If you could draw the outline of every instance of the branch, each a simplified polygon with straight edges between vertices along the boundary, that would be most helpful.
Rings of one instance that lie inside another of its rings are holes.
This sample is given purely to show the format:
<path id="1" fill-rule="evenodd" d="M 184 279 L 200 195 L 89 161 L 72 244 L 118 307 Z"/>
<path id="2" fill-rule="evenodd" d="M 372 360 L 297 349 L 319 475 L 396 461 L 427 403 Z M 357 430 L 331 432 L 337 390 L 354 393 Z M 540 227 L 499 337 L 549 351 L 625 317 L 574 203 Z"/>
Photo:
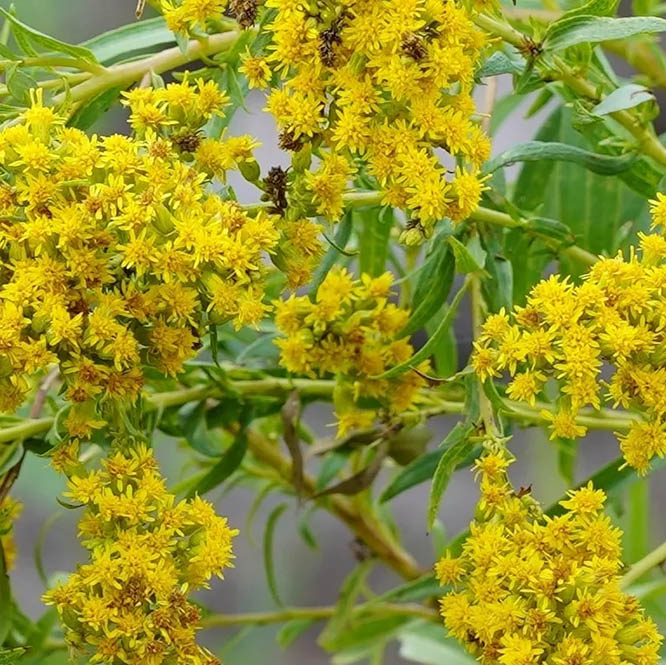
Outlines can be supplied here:
<path id="1" fill-rule="evenodd" d="M 109 68 L 102 74 L 73 87 L 69 92 L 69 97 L 64 92 L 54 98 L 54 105 L 67 101 L 78 102 L 91 98 L 108 89 L 118 87 L 126 88 L 142 79 L 146 73 L 152 71 L 157 75 L 205 57 L 224 51 L 229 48 L 237 41 L 241 34 L 238 30 L 212 35 L 206 40 L 191 40 L 184 53 L 177 46 L 163 51 L 150 57 L 136 61 L 117 65 Z"/>
<path id="2" fill-rule="evenodd" d="M 544 234 L 537 231 L 530 227 L 527 219 L 515 219 L 506 213 L 483 207 L 479 207 L 469 218 L 470 220 L 507 228 L 520 228 L 525 232 L 544 241 L 553 251 L 563 254 L 584 264 L 590 266 L 596 263 L 598 257 L 574 244 L 561 249 L 558 243 Z M 349 192 L 344 195 L 345 208 L 357 208 L 368 206 L 380 205 L 383 199 L 384 191 L 360 191 L 358 192 Z M 257 209 L 259 206 L 242 206 L 246 209 Z"/>
<path id="3" fill-rule="evenodd" d="M 255 612 L 236 614 L 217 614 L 203 618 L 201 624 L 204 629 L 247 624 L 256 625 L 262 625 L 285 622 L 298 619 L 317 621 L 327 620 L 334 615 L 336 608 L 332 606 L 301 608 L 289 607 L 271 612 Z M 412 604 L 383 604 L 375 608 L 383 615 L 393 614 L 403 616 L 412 616 L 439 623 L 440 619 L 436 611 Z M 351 611 L 363 611 L 362 606 Z"/>
<path id="4" fill-rule="evenodd" d="M 367 512 L 359 512 L 350 500 L 338 495 L 332 495 L 318 500 L 350 528 L 353 533 L 372 550 L 374 554 L 406 579 L 416 579 L 424 574 L 412 556 L 397 544 L 383 523 Z M 292 464 L 279 451 L 275 443 L 253 429 L 248 434 L 248 445 L 255 457 L 275 470 L 287 486 L 291 486 L 292 472 Z M 305 474 L 302 483 L 303 496 L 311 498 L 316 492 L 314 478 Z"/>
<path id="5" fill-rule="evenodd" d="M 666 541 L 643 558 L 631 566 L 628 571 L 622 578 L 622 587 L 625 588 L 641 577 L 655 567 L 666 561 Z"/>

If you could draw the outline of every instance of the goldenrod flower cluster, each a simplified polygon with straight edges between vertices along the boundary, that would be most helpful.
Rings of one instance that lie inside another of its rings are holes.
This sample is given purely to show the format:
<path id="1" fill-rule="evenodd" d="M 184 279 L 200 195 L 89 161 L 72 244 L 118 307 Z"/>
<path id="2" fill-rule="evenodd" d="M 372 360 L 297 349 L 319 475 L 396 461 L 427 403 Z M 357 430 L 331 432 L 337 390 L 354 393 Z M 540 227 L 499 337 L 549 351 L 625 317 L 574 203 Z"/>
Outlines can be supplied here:
<path id="1" fill-rule="evenodd" d="M 85 506 L 85 512 L 79 524 L 79 534 L 90 555 L 89 562 L 79 567 L 66 582 L 47 592 L 43 599 L 46 604 L 56 606 L 65 628 L 66 641 L 74 652 L 90 657 L 88 662 L 115 665 L 159 665 L 163 663 L 187 663 L 193 665 L 214 665 L 220 662 L 207 651 L 196 644 L 195 635 L 200 623 L 200 610 L 187 599 L 191 591 L 207 586 L 211 576 L 220 576 L 233 559 L 231 541 L 238 531 L 230 529 L 225 518 L 217 516 L 213 506 L 200 498 L 176 502 L 174 496 L 167 492 L 151 451 L 143 445 L 123 452 L 117 451 L 102 462 L 103 469 L 87 472 L 83 469 L 69 479 L 68 498 Z"/>
<path id="2" fill-rule="evenodd" d="M 459 222 L 476 210 L 484 184 L 478 168 L 489 157 L 490 142 L 474 119 L 475 106 L 471 96 L 475 72 L 487 37 L 475 27 L 469 10 L 461 3 L 443 0 L 315 0 L 306 3 L 289 0 L 266 0 L 265 6 L 277 12 L 266 28 L 272 39 L 264 54 L 247 56 L 245 70 L 255 86 L 268 80 L 269 66 L 282 84 L 270 93 L 267 109 L 275 116 L 281 133 L 281 145 L 297 154 L 313 149 L 324 158 L 323 167 L 307 177 L 306 186 L 314 195 L 319 213 L 333 222 L 341 217 L 341 195 L 356 173 L 371 177 L 378 189 L 385 189 L 385 203 L 408 210 L 410 222 L 402 240 L 414 245 L 430 234 L 436 221 L 446 217 Z M 460 164 L 451 178 L 434 151 L 443 147 Z"/>
<path id="3" fill-rule="evenodd" d="M 2 551 L 0 554 L 4 556 L 5 570 L 11 570 L 16 560 L 17 554 L 16 544 L 12 532 L 14 522 L 20 514 L 22 510 L 22 505 L 17 501 L 7 496 L 0 503 L 0 547 Z"/>
<path id="4" fill-rule="evenodd" d="M 85 437 L 105 422 L 99 405 L 136 399 L 143 384 L 142 364 L 174 376 L 196 352 L 209 325 L 232 321 L 236 328 L 258 323 L 268 307 L 263 303 L 267 258 L 282 241 L 290 247 L 286 269 L 295 273 L 293 281 L 302 282 L 312 268 L 319 226 L 301 221 L 297 226 L 260 211 L 253 217 L 210 187 L 214 179 L 223 180 L 228 170 L 257 167 L 251 153 L 257 143 L 248 136 L 203 139 L 200 129 L 228 100 L 214 82 L 184 82 L 160 89 L 138 88 L 126 94 L 133 136 L 89 137 L 77 129 L 66 127 L 63 118 L 42 104 L 39 94 L 18 124 L 0 131 L 0 160 L 6 175 L 0 185 L 0 252 L 3 268 L 0 278 L 0 411 L 12 411 L 22 402 L 29 388 L 27 377 L 57 362 L 66 381 L 66 398 L 75 404 L 62 422 L 72 437 Z"/>
<path id="5" fill-rule="evenodd" d="M 525 307 L 518 307 L 508 316 L 503 310 L 487 318 L 480 340 L 476 343 L 472 363 L 481 378 L 486 379 L 507 372 L 513 377 L 507 388 L 508 397 L 534 405 L 547 380 L 555 380 L 559 396 L 557 413 L 543 411 L 542 415 L 549 420 L 553 437 L 573 439 L 586 435 L 586 428 L 577 422 L 576 417 L 582 407 L 600 408 L 603 402 L 640 412 L 627 433 L 618 435 L 626 463 L 642 474 L 648 471 L 653 457 L 666 455 L 666 369 L 664 365 L 666 341 L 666 239 L 662 234 L 639 234 L 639 250 L 631 249 L 628 257 L 602 258 L 592 267 L 579 287 L 558 276 L 540 282 L 531 290 Z M 660 195 L 652 206 L 655 224 L 663 226 L 666 221 L 666 197 Z M 601 378 L 602 368 L 607 364 L 614 371 L 608 382 Z"/>
<path id="6" fill-rule="evenodd" d="M 484 665 L 655 665 L 659 660 L 659 650 L 662 639 L 654 622 L 644 615 L 637 599 L 621 591 L 620 532 L 602 511 L 606 494 L 590 485 L 569 492 L 569 498 L 561 502 L 564 512 L 553 518 L 544 516 L 530 496 L 513 493 L 505 472 L 509 461 L 504 453 L 488 453 L 475 464 L 481 475 L 481 499 L 477 508 L 477 520 L 471 524 L 470 533 L 459 558 L 446 554 L 436 566 L 437 579 L 453 588 L 441 601 L 441 613 L 450 632 Z"/>
<path id="7" fill-rule="evenodd" d="M 334 395 L 339 434 L 343 435 L 351 430 L 369 427 L 382 409 L 392 413 L 399 413 L 411 407 L 416 401 L 424 380 L 416 372 L 409 372 L 387 379 L 376 378 L 389 368 L 410 359 L 414 350 L 406 337 L 397 337 L 408 320 L 409 313 L 389 301 L 393 276 L 388 272 L 375 278 L 364 274 L 358 281 L 343 268 L 333 268 L 319 286 L 314 299 L 292 295 L 287 299 L 276 303 L 276 326 L 286 336 L 275 341 L 281 351 L 281 363 L 290 373 L 312 375 L 336 374 L 338 383 Z M 420 369 L 427 370 L 427 362 Z"/>

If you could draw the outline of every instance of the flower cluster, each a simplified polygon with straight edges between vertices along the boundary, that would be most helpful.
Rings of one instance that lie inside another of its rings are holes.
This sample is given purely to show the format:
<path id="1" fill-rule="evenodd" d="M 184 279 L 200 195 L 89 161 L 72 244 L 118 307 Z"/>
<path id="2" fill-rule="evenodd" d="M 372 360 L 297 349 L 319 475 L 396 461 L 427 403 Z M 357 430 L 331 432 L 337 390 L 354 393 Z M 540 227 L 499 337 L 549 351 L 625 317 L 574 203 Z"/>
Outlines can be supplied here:
<path id="1" fill-rule="evenodd" d="M 631 249 L 628 257 L 601 258 L 578 286 L 556 275 L 542 281 L 531 290 L 525 307 L 518 307 L 509 315 L 502 311 L 487 318 L 480 340 L 476 343 L 472 363 L 482 379 L 497 376 L 506 371 L 513 377 L 506 394 L 513 399 L 534 404 L 548 379 L 558 382 L 558 412 L 543 411 L 542 415 L 549 420 L 553 437 L 572 439 L 584 436 L 587 430 L 575 418 L 585 405 L 598 410 L 603 402 L 639 412 L 626 433 L 618 435 L 626 463 L 642 474 L 648 471 L 653 457 L 666 455 L 666 370 L 664 363 L 666 308 L 666 238 L 661 233 L 639 234 L 639 250 Z M 666 222 L 666 196 L 660 195 L 652 206 L 655 225 L 663 226 Z M 601 371 L 608 364 L 614 372 L 608 381 L 601 380 Z"/>
<path id="2" fill-rule="evenodd" d="M 476 517 L 459 558 L 447 553 L 436 566 L 437 579 L 453 588 L 441 601 L 441 611 L 449 631 L 484 665 L 655 665 L 659 660 L 659 650 L 662 639 L 654 622 L 645 616 L 636 598 L 623 593 L 620 582 L 620 532 L 602 511 L 606 494 L 590 485 L 569 492 L 569 498 L 561 502 L 562 512 L 554 517 L 543 516 L 531 496 L 513 492 L 505 474 L 509 461 L 504 453 L 488 453 L 475 463 L 481 475 L 481 497 Z"/>
<path id="3" fill-rule="evenodd" d="M 276 303 L 276 326 L 285 336 L 275 341 L 281 351 L 281 364 L 290 372 L 309 375 L 336 374 L 338 383 L 334 395 L 339 435 L 351 430 L 369 427 L 382 409 L 392 413 L 400 413 L 414 405 L 424 381 L 417 372 L 407 372 L 393 378 L 377 378 L 386 370 L 409 359 L 414 351 L 407 338 L 398 336 L 408 320 L 409 312 L 388 301 L 393 278 L 389 272 L 375 278 L 364 275 L 357 281 L 344 268 L 333 268 L 319 286 L 314 299 L 292 295 L 287 299 Z M 419 368 L 427 370 L 427 363 Z"/>
<path id="4" fill-rule="evenodd" d="M 151 451 L 142 445 L 124 452 L 117 451 L 104 461 L 102 468 L 70 477 L 68 498 L 85 506 L 85 513 L 79 524 L 79 534 L 90 555 L 89 562 L 78 567 L 68 580 L 45 594 L 44 603 L 56 606 L 65 628 L 66 641 L 74 651 L 90 657 L 89 662 L 113 665 L 157 665 L 168 662 L 207 665 L 220 664 L 216 658 L 195 643 L 195 634 L 200 622 L 200 611 L 187 598 L 191 591 L 208 586 L 209 579 L 232 564 L 231 541 L 238 531 L 230 529 L 225 518 L 217 516 L 211 504 L 199 498 L 177 502 L 166 490 Z"/>
<path id="5" fill-rule="evenodd" d="M 457 2 L 441 0 L 315 0 L 306 4 L 289 0 L 266 0 L 266 7 L 277 10 L 266 29 L 272 38 L 264 53 L 247 56 L 245 70 L 254 85 L 268 80 L 269 65 L 282 84 L 270 93 L 267 109 L 274 115 L 281 131 L 281 146 L 294 152 L 294 160 L 313 149 L 324 156 L 324 167 L 305 184 L 314 192 L 319 212 L 333 222 L 341 216 L 341 195 L 354 173 L 372 179 L 377 188 L 385 190 L 384 202 L 408 211 L 409 221 L 402 241 L 415 245 L 430 234 L 436 221 L 448 217 L 455 221 L 464 220 L 476 209 L 484 186 L 478 168 L 489 157 L 490 143 L 474 119 L 475 106 L 471 96 L 475 72 L 487 37 L 474 24 L 469 10 Z M 443 147 L 460 165 L 451 179 L 434 151 Z M 326 158 L 337 161 L 334 169 L 327 173 Z"/>
<path id="6" fill-rule="evenodd" d="M 20 514 L 22 510 L 22 505 L 17 501 L 9 497 L 5 497 L 0 503 L 0 555 L 4 557 L 5 570 L 12 570 L 17 556 L 16 546 L 12 532 L 14 522 Z"/>
<path id="7" fill-rule="evenodd" d="M 11 411 L 21 404 L 29 388 L 28 377 L 56 362 L 66 382 L 66 398 L 75 404 L 62 421 L 71 436 L 84 438 L 104 423 L 103 404 L 134 401 L 142 388 L 144 364 L 174 376 L 195 353 L 209 325 L 232 321 L 237 328 L 258 323 L 265 313 L 264 280 L 269 269 L 266 260 L 282 240 L 291 244 L 288 266 L 298 283 L 310 273 L 319 227 L 301 221 L 298 228 L 262 211 L 251 216 L 209 186 L 214 179 L 223 180 L 228 170 L 254 168 L 252 149 L 257 145 L 251 137 L 203 138 L 200 129 L 228 100 L 214 82 L 184 82 L 158 89 L 138 88 L 126 94 L 133 136 L 90 137 L 69 126 L 37 96 L 18 124 L 0 131 L 0 159 L 4 172 L 0 192 L 0 411 Z"/>

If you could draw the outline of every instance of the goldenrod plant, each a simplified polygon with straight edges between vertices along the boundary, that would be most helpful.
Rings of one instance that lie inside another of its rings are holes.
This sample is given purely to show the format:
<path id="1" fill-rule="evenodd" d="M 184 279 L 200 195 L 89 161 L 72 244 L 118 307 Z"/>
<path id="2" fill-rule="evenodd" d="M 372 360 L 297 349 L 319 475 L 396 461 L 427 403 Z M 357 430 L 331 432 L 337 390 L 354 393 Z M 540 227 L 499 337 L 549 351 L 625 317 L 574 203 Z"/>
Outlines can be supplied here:
<path id="1" fill-rule="evenodd" d="M 529 0 L 141 0 L 128 12 L 117 2 L 118 27 L 79 44 L 63 41 L 18 2 L 0 11 L 0 347 L 0 664 L 209 665 L 248 663 L 237 646 L 258 626 L 279 625 L 276 643 L 261 658 L 270 663 L 316 627 L 320 662 L 381 664 L 407 661 L 429 665 L 663 665 L 666 591 L 663 511 L 658 507 L 666 457 L 666 161 L 658 88 L 666 88 L 665 8 L 654 0 L 637 0 L 618 17 L 618 0 Z M 311 605 L 288 604 L 283 554 L 273 545 L 280 526 L 292 519 L 308 548 L 294 547 L 289 557 L 319 557 L 315 513 L 327 513 L 348 531 L 348 568 L 334 600 L 313 584 Z M 78 513 L 76 558 L 65 572 L 50 569 L 43 543 L 56 516 Z M 223 576 L 264 576 L 271 605 L 211 607 L 206 589 L 224 595 Z M 58 476 L 64 490 L 40 513 L 49 516 L 31 548 L 21 531 L 22 511 L 34 515 L 29 475 Z M 236 546 L 252 547 L 250 522 L 264 516 L 263 571 L 251 570 Z M 42 590 L 38 613 L 20 609 L 32 551 Z M 466 507 L 449 484 L 454 473 L 479 501 Z M 393 511 L 410 489 L 410 537 Z M 460 534 L 446 529 L 451 506 L 472 520 Z M 247 506 L 226 496 L 239 484 L 255 497 Z M 273 145 L 260 146 L 258 123 L 275 129 Z M 369 576 L 375 566 L 391 571 L 389 588 Z M 240 134 L 235 121 L 244 115 L 252 131 Z"/>

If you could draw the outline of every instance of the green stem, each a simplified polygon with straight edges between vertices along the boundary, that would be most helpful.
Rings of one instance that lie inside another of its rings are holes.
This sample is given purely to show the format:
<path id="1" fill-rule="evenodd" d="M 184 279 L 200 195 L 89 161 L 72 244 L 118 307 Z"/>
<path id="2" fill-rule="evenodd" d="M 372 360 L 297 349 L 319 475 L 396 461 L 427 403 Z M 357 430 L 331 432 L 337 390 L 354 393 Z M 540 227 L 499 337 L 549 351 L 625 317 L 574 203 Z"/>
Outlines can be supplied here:
<path id="1" fill-rule="evenodd" d="M 521 219 L 516 220 L 506 213 L 483 207 L 479 207 L 470 217 L 471 220 L 484 223 L 507 228 L 519 228 L 529 234 L 540 238 L 555 251 L 559 251 L 557 243 L 543 234 L 537 232 L 530 228 L 527 220 Z M 563 254 L 584 264 L 590 266 L 597 262 L 597 257 L 586 250 L 575 245 L 572 245 L 559 250 Z"/>
<path id="2" fill-rule="evenodd" d="M 618 412 L 608 409 L 602 409 L 598 411 L 580 411 L 576 418 L 576 423 L 590 429 L 616 431 L 625 431 L 629 429 L 634 421 L 641 419 L 639 417 L 633 418 L 624 412 Z M 506 399 L 503 402 L 506 415 L 511 418 L 542 426 L 552 422 L 542 415 L 542 411 L 555 412 L 551 405 L 541 402 L 536 402 L 534 407 L 521 403 Z"/>
<path id="3" fill-rule="evenodd" d="M 481 277 L 477 274 L 470 276 L 470 291 L 472 315 L 472 321 L 473 337 L 475 341 L 480 337 L 486 313 L 484 300 L 481 287 Z M 479 401 L 479 410 L 481 418 L 486 434 L 490 440 L 496 441 L 500 436 L 491 402 L 485 392 L 483 383 L 480 378 L 476 377 L 477 390 Z"/>
<path id="4" fill-rule="evenodd" d="M 229 392 L 239 392 L 246 395 L 265 395 L 282 396 L 296 389 L 303 395 L 331 399 L 335 385 L 334 381 L 322 380 L 269 378 L 255 380 L 233 381 L 229 383 Z M 181 405 L 209 398 L 222 399 L 226 393 L 224 388 L 205 385 L 186 388 L 180 390 L 160 393 L 147 394 L 145 407 L 147 411 Z M 617 412 L 610 409 L 602 409 L 598 411 L 581 411 L 576 418 L 577 423 L 591 429 L 615 431 L 624 431 L 629 429 L 631 425 L 638 417 L 632 418 L 625 412 Z M 38 420 L 25 420 L 0 429 L 0 443 L 6 443 L 45 433 L 53 424 L 54 418 L 42 418 Z M 465 412 L 465 401 L 437 399 L 435 403 L 420 410 L 404 413 L 401 419 L 407 424 L 419 422 L 423 419 L 445 414 L 461 414 Z M 544 410 L 552 410 L 553 406 L 540 402 L 536 403 L 534 407 L 509 400 L 504 400 L 505 413 L 509 418 L 537 425 L 545 425 L 551 422 L 540 413 Z"/>
<path id="5" fill-rule="evenodd" d="M 296 619 L 318 621 L 327 620 L 334 615 L 336 608 L 331 606 L 305 608 L 287 607 L 276 611 L 243 613 L 237 614 L 221 614 L 205 617 L 201 622 L 204 629 L 248 624 L 253 625 L 263 625 L 286 622 Z M 384 615 L 412 616 L 439 623 L 439 617 L 436 611 L 412 604 L 383 604 L 376 608 Z M 363 611 L 361 606 L 358 610 Z"/>
<path id="6" fill-rule="evenodd" d="M 178 47 L 171 48 L 147 58 L 132 62 L 117 65 L 106 69 L 104 73 L 80 84 L 71 89 L 67 97 L 64 92 L 54 98 L 54 104 L 62 103 L 69 99 L 73 102 L 80 102 L 91 98 L 108 89 L 118 87 L 126 88 L 142 79 L 148 73 L 152 71 L 157 75 L 174 69 L 183 65 L 200 59 L 205 56 L 210 56 L 228 49 L 237 41 L 241 34 L 237 30 L 213 35 L 205 40 L 191 40 L 184 52 Z"/>
<path id="7" fill-rule="evenodd" d="M 229 383 L 230 391 L 248 395 L 256 395 L 281 396 L 297 389 L 302 395 L 312 397 L 331 397 L 336 383 L 331 380 L 292 379 L 272 377 L 253 380 L 237 380 Z M 147 409 L 158 409 L 202 400 L 208 398 L 221 398 L 226 394 L 224 388 L 213 386 L 203 385 L 170 392 L 149 394 Z"/>
<path id="8" fill-rule="evenodd" d="M 332 495 L 315 500 L 321 503 L 349 527 L 356 537 L 366 544 L 375 555 L 407 580 L 415 579 L 424 574 L 412 556 L 397 543 L 390 531 L 382 521 L 376 517 L 372 511 L 359 511 L 349 498 L 339 495 Z M 248 430 L 248 445 L 255 458 L 277 471 L 286 487 L 291 487 L 293 480 L 292 463 L 283 456 L 274 442 L 255 430 Z M 316 493 L 316 483 L 310 475 L 303 474 L 301 491 L 303 495 L 312 498 Z"/>
<path id="9" fill-rule="evenodd" d="M 41 434 L 49 430 L 55 420 L 52 418 L 42 418 L 37 420 L 26 420 L 11 426 L 4 428 L 0 428 L 0 443 L 7 443 L 18 440 L 23 440 L 35 435 Z"/>
<path id="10" fill-rule="evenodd" d="M 666 561 L 666 541 L 657 548 L 640 560 L 631 566 L 626 574 L 622 578 L 622 587 L 626 588 L 652 569 Z"/>

